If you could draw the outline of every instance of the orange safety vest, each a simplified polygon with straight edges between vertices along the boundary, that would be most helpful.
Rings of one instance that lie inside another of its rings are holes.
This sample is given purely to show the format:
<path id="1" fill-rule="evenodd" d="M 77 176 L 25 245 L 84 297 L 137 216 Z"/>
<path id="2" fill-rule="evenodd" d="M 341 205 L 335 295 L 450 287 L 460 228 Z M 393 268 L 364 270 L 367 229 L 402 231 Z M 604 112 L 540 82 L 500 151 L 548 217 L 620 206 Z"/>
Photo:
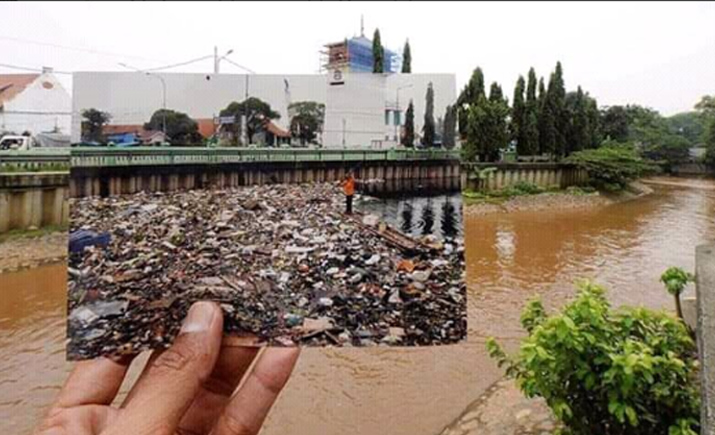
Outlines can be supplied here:
<path id="1" fill-rule="evenodd" d="M 346 196 L 350 196 L 354 195 L 355 187 L 355 180 L 353 177 L 349 177 L 344 181 L 343 186 L 344 192 Z"/>

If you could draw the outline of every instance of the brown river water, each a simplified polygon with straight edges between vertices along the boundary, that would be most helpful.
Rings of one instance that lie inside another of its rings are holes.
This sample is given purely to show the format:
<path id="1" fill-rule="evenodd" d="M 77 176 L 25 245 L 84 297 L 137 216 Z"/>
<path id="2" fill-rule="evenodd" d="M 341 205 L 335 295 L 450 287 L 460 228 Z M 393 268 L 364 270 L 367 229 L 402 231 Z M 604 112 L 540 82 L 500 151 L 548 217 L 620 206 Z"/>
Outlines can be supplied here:
<path id="1" fill-rule="evenodd" d="M 562 305 L 573 293 L 573 280 L 586 276 L 607 287 L 613 303 L 672 309 L 671 300 L 657 280 L 666 267 L 674 265 L 693 271 L 695 245 L 715 240 L 715 180 L 660 179 L 668 184 L 653 185 L 654 193 L 643 198 L 590 209 L 528 212 L 480 216 L 465 216 L 469 291 L 469 339 L 463 344 L 439 348 L 387 349 L 305 349 L 291 380 L 268 419 L 263 434 L 437 434 L 502 375 L 484 353 L 484 340 L 493 335 L 512 348 L 522 333 L 517 319 L 525 302 L 536 293 L 542 295 L 548 308 Z M 72 365 L 64 361 L 65 267 L 61 264 L 0 276 L 0 434 L 27 434 L 55 395 Z M 138 367 L 131 371 L 127 384 L 136 376 Z"/>

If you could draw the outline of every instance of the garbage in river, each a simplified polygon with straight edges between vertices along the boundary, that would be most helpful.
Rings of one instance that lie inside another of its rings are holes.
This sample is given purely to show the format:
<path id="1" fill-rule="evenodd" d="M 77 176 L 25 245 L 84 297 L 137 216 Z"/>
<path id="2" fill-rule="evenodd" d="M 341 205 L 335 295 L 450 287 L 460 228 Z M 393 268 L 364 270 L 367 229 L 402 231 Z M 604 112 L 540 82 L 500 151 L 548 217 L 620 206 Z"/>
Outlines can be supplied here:
<path id="1" fill-rule="evenodd" d="M 223 307 L 226 331 L 236 344 L 290 346 L 423 346 L 455 343 L 466 337 L 466 288 L 464 280 L 464 248 L 462 239 L 410 238 L 382 222 L 378 215 L 344 215 L 344 196 L 335 184 L 255 186 L 222 190 L 149 193 L 104 198 L 92 197 L 71 200 L 71 233 L 108 234 L 107 243 L 88 244 L 79 252 L 71 253 L 68 274 L 68 359 L 83 359 L 104 355 L 134 353 L 145 349 L 165 347 L 172 342 L 190 305 L 197 300 L 214 300 Z"/>

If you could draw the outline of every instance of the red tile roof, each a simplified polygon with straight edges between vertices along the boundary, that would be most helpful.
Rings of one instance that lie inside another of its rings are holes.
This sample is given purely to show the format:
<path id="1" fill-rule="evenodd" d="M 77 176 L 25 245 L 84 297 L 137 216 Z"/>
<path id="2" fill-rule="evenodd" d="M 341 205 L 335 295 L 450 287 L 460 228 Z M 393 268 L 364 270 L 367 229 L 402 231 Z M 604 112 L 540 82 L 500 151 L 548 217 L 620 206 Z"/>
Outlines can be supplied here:
<path id="1" fill-rule="evenodd" d="M 291 137 L 291 133 L 285 130 L 284 130 L 271 121 L 267 121 L 265 124 L 265 127 L 267 131 L 278 137 L 290 138 Z"/>
<path id="2" fill-rule="evenodd" d="M 5 102 L 9 101 L 24 90 L 28 86 L 38 78 L 41 74 L 0 74 L 0 106 Z"/>
<path id="3" fill-rule="evenodd" d="M 212 118 L 206 118 L 202 119 L 195 119 L 198 125 L 199 132 L 203 138 L 207 138 L 213 135 L 216 131 L 216 126 Z"/>

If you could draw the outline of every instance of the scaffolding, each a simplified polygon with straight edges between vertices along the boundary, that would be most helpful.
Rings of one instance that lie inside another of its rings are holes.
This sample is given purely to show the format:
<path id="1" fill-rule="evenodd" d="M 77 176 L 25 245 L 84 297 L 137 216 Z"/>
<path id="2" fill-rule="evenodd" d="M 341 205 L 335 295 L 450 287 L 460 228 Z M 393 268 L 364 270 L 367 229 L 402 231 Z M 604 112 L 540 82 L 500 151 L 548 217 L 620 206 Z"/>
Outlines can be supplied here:
<path id="1" fill-rule="evenodd" d="M 372 41 L 363 36 L 346 39 L 341 42 L 331 43 L 324 46 L 327 50 L 321 51 L 321 72 L 325 70 L 341 69 L 351 72 L 373 72 L 373 64 Z M 392 73 L 399 72 L 401 68 L 402 58 L 400 54 L 384 48 L 383 71 L 386 73 Z"/>

